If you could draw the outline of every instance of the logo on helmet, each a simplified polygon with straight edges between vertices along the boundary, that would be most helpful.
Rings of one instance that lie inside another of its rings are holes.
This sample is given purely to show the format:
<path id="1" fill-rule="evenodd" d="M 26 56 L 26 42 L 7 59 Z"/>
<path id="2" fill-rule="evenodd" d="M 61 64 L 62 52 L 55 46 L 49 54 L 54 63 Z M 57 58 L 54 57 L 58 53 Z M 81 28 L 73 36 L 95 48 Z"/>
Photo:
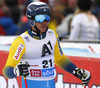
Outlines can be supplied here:
<path id="1" fill-rule="evenodd" d="M 40 7 L 35 9 L 35 11 L 40 10 L 38 9 L 43 9 L 47 10 L 45 9 L 49 7 L 45 6 L 44 7 Z"/>
<path id="2" fill-rule="evenodd" d="M 28 7 L 27 9 L 31 12 L 32 10 Z"/>

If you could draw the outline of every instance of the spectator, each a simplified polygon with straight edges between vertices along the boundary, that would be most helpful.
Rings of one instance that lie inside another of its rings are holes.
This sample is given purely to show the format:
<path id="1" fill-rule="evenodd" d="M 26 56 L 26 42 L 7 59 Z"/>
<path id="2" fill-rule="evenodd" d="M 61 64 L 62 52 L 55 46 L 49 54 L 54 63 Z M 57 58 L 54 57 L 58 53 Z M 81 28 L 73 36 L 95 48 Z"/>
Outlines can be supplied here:
<path id="1" fill-rule="evenodd" d="M 4 31 L 0 35 L 16 35 L 18 30 L 19 31 L 19 28 L 18 25 L 14 23 L 14 19 L 11 16 L 13 15 L 13 11 L 11 9 L 13 7 L 13 5 L 16 6 L 16 4 L 13 2 L 14 0 L 12 0 L 12 2 L 11 2 L 11 0 L 4 0 L 0 9 L 0 13 L 2 14 L 0 15 L 0 30 Z M 12 3 L 14 4 L 12 5 Z M 16 0 L 15 1 L 16 1 Z M 18 19 L 17 20 L 18 20 Z"/>
<path id="2" fill-rule="evenodd" d="M 67 8 L 72 9 L 74 12 L 76 10 L 77 4 L 77 0 L 67 0 Z"/>
<path id="3" fill-rule="evenodd" d="M 69 34 L 70 20 L 72 19 L 74 11 L 73 13 L 73 10 L 68 8 L 67 10 L 66 8 L 66 10 L 62 12 L 62 19 L 61 24 L 57 26 L 56 31 L 59 36 L 59 38 L 60 40 L 67 37 Z"/>
<path id="4" fill-rule="evenodd" d="M 61 12 L 65 10 L 65 7 L 63 3 L 61 3 L 63 2 L 59 0 L 55 0 L 53 3 L 52 7 L 51 8 L 51 20 L 48 27 L 51 29 L 54 29 L 52 30 L 56 31 L 56 27 L 60 24 L 61 24 L 62 17 Z"/>
<path id="5" fill-rule="evenodd" d="M 3 3 L 3 0 L 1 0 L 0 3 L 0 21 L 1 23 L 1 18 L 4 17 L 6 17 L 10 15 L 10 9 L 7 7 L 8 6 Z M 5 30 L 4 30 L 2 25 L 0 23 L 0 35 L 6 35 L 6 34 Z"/>
<path id="6" fill-rule="evenodd" d="M 16 6 L 12 6 L 11 9 L 11 18 L 12 18 L 14 23 L 18 25 L 18 24 L 20 20 L 20 9 Z"/>
<path id="7" fill-rule="evenodd" d="M 93 9 L 91 10 L 92 14 L 94 14 L 97 18 L 99 22 L 99 26 L 100 24 L 100 0 L 94 0 L 93 5 Z M 99 28 L 99 40 L 100 38 L 100 26 Z"/>
<path id="8" fill-rule="evenodd" d="M 30 28 L 30 26 L 28 22 L 28 20 L 26 16 L 26 8 L 27 8 L 26 6 L 22 12 L 23 16 L 21 17 L 20 24 L 20 29 L 19 34 L 23 33 L 24 32 L 28 29 Z"/>
<path id="9" fill-rule="evenodd" d="M 11 14 L 10 15 L 13 20 L 15 24 L 18 24 L 20 16 L 20 10 L 18 6 L 18 0 L 4 0 L 4 2 L 6 5 L 6 7 L 7 5 L 10 10 Z"/>
<path id="10" fill-rule="evenodd" d="M 93 3 L 93 9 L 91 10 L 92 14 L 93 14 L 97 17 L 100 12 L 100 0 L 94 0 Z"/>
<path id="11" fill-rule="evenodd" d="M 99 23 L 97 19 L 94 15 L 91 14 L 90 10 L 92 3 L 92 1 L 90 0 L 78 0 L 78 4 L 77 2 L 78 7 L 75 13 L 75 15 L 72 20 L 71 25 L 71 32 L 69 37 L 70 41 L 72 39 L 98 39 L 99 27 Z"/>
<path id="12" fill-rule="evenodd" d="M 17 25 L 15 24 L 14 24 L 13 20 L 9 17 L 2 17 L 0 20 L 0 24 L 3 28 L 6 33 L 6 35 L 17 35 L 17 31 L 19 31 L 19 29 Z"/>

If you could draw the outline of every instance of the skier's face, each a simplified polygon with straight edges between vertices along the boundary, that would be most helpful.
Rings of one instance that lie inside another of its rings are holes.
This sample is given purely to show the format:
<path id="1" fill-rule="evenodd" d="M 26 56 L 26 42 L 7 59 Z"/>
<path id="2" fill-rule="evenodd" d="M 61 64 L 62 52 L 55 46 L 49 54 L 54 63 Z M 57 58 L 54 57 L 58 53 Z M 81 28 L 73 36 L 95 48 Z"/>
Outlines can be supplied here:
<path id="1" fill-rule="evenodd" d="M 48 26 L 48 23 L 50 22 L 45 21 L 41 23 L 35 22 L 36 27 L 41 31 L 39 32 L 45 32 Z"/>

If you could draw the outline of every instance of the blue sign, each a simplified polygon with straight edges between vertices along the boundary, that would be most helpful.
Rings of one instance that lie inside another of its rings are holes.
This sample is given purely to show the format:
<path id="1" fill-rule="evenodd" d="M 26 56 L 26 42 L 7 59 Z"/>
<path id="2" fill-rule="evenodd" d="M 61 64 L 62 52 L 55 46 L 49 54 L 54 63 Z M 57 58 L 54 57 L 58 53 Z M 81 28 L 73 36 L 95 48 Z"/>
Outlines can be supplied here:
<path id="1" fill-rule="evenodd" d="M 42 69 L 42 77 L 53 76 L 54 74 L 54 68 L 51 68 L 47 69 Z"/>

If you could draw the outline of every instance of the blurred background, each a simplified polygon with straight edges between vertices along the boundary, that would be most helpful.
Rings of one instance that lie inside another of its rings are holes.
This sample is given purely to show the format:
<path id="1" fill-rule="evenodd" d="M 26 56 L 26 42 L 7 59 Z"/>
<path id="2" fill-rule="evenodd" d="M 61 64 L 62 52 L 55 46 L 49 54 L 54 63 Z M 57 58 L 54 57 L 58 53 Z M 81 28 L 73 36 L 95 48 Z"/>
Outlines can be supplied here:
<path id="1" fill-rule="evenodd" d="M 55 31 L 56 31 L 59 36 L 62 49 L 65 55 L 69 57 L 72 61 L 74 63 L 79 67 L 82 68 L 84 68 L 90 71 L 92 76 L 92 78 L 91 80 L 88 88 L 100 88 L 100 69 L 98 69 L 100 66 L 100 0 L 92 0 L 91 7 L 87 7 L 90 5 L 85 4 L 82 2 L 78 3 L 78 1 L 91 1 L 89 0 L 0 0 L 0 59 L 1 63 L 0 68 L 0 88 L 21 88 L 21 78 L 13 79 L 6 79 L 5 81 L 5 77 L 3 75 L 2 70 L 5 64 L 9 53 L 10 47 L 11 44 L 16 37 L 30 28 L 26 15 L 26 8 L 29 3 L 37 1 L 41 1 L 47 3 L 51 9 L 51 20 L 48 27 L 49 28 Z M 72 75 L 61 70 L 60 68 L 56 67 L 57 73 L 57 77 L 59 77 L 55 79 L 57 88 L 70 88 L 72 82 L 72 86 L 71 88 L 73 88 L 74 83 L 75 84 L 74 88 L 76 88 L 75 86 L 77 85 L 77 88 L 84 88 L 83 87 L 82 82 L 78 79 L 74 78 Z M 82 14 L 87 15 L 88 18 L 87 19 L 84 19 L 86 18 L 79 16 Z M 78 37 L 79 38 L 74 38 L 78 35 L 82 35 L 82 38 Z M 73 30 L 75 28 L 79 30 L 73 32 Z M 72 34 L 76 35 L 73 38 L 72 36 L 71 38 Z M 91 37 L 86 37 L 86 36 L 90 36 Z M 82 28 L 82 31 L 78 31 L 81 30 Z M 91 2 L 87 3 L 90 4 L 90 3 Z M 89 19 L 88 21 L 86 20 L 88 19 Z M 64 80 L 61 79 L 65 78 L 64 79 Z M 81 19 L 82 21 L 79 20 Z M 74 28 L 73 26 L 74 24 Z"/>
<path id="2" fill-rule="evenodd" d="M 75 12 L 77 8 L 77 0 L 0 0 L 0 35 L 2 36 L 6 36 L 19 35 L 24 32 L 30 28 L 26 15 L 26 8 L 29 3 L 37 1 L 41 1 L 46 3 L 50 6 L 51 10 L 51 20 L 49 25 L 49 29 L 50 28 L 57 32 L 61 41 L 65 40 L 69 40 L 69 35 L 70 37 L 71 30 L 70 25 L 71 27 L 71 22 L 75 14 Z M 99 25 L 100 23 L 100 0 L 92 0 L 92 5 L 90 10 L 89 11 L 95 16 L 98 21 Z M 100 28 L 99 26 L 98 32 L 99 36 L 98 37 L 93 39 L 94 40 L 99 40 L 100 38 Z"/>

